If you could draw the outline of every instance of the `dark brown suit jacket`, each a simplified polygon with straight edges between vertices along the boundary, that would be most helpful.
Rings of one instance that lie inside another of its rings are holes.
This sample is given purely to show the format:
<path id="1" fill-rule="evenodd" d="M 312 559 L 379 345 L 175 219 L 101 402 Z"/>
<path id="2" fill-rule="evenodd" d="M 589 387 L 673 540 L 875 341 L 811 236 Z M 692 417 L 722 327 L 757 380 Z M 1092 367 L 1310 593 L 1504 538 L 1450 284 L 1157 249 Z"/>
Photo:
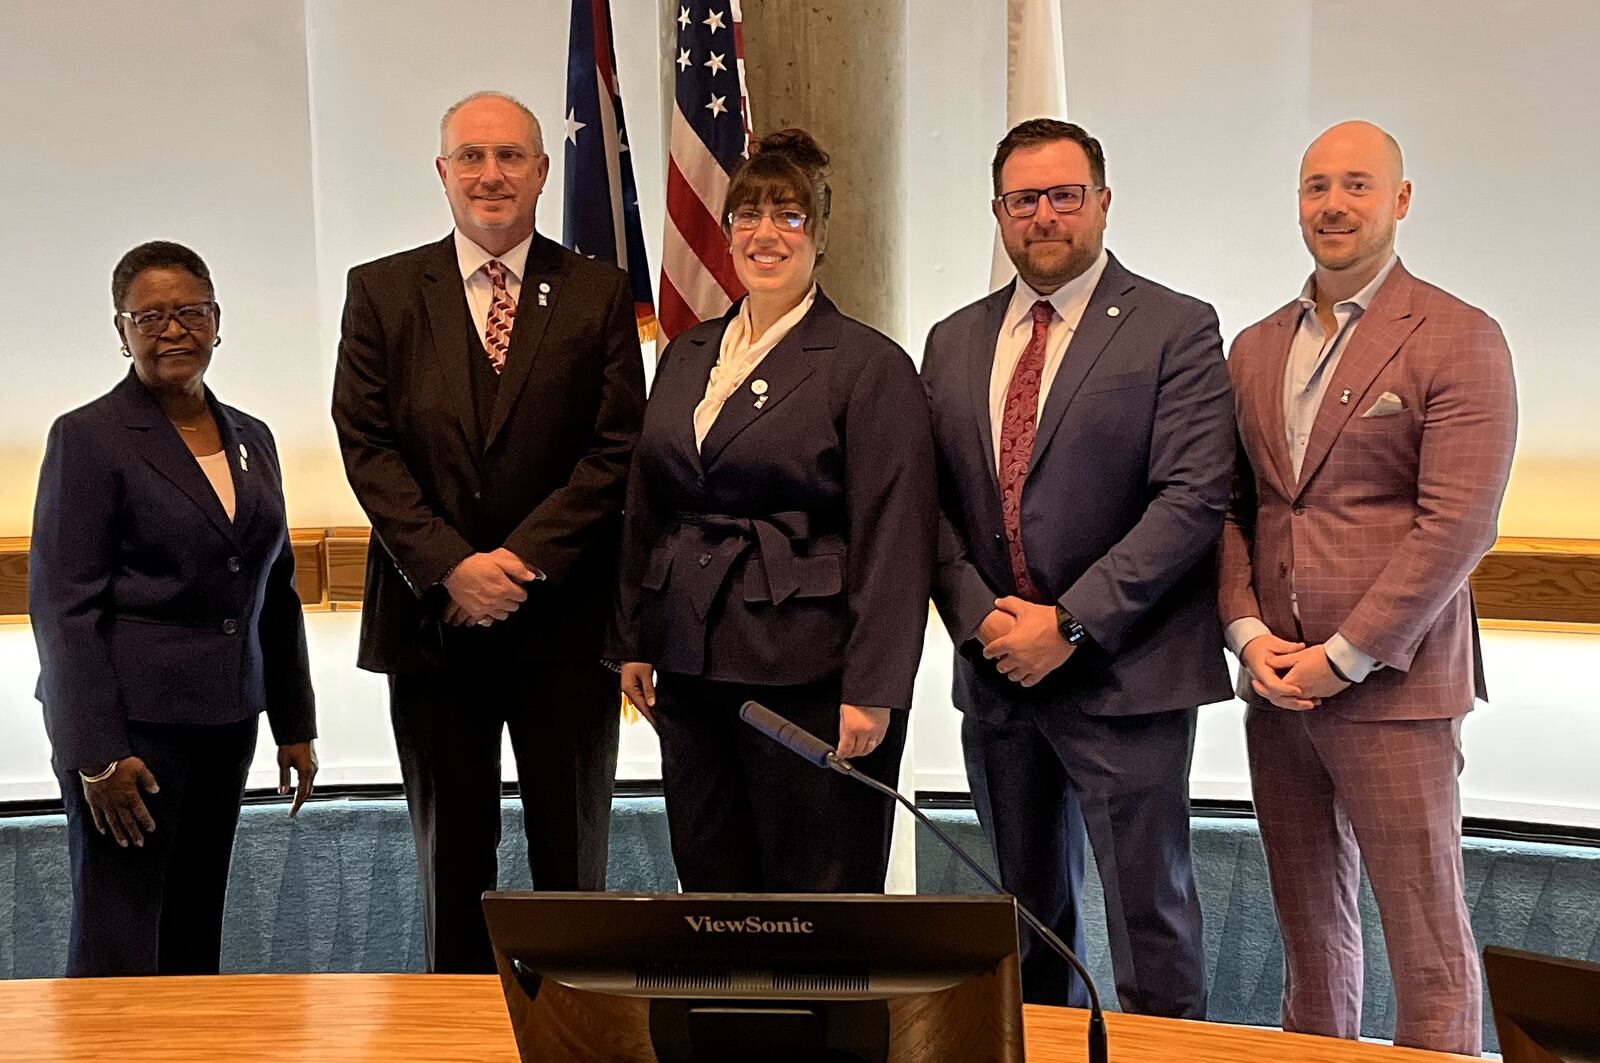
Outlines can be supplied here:
<path id="1" fill-rule="evenodd" d="M 440 620 L 446 597 L 439 582 L 456 563 L 473 553 L 505 546 L 548 578 L 529 587 L 529 599 L 509 620 L 488 629 L 504 654 L 519 659 L 560 659 L 576 654 L 598 656 L 613 594 L 625 478 L 644 412 L 644 379 L 627 274 L 534 235 L 507 360 L 489 423 L 480 427 L 474 409 L 471 377 L 474 335 L 452 237 L 356 267 L 349 274 L 332 411 L 350 483 L 372 524 L 358 665 L 391 674 L 442 665 L 451 641 Z"/>

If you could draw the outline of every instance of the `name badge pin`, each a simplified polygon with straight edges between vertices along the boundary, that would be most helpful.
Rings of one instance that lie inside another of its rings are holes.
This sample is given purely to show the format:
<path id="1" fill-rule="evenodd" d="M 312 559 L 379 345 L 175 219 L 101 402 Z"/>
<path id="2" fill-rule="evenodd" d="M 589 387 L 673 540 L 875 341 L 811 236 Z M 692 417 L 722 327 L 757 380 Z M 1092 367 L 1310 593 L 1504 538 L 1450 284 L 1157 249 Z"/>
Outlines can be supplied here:
<path id="1" fill-rule="evenodd" d="M 1348 405 L 1351 395 L 1351 389 L 1344 389 L 1340 397 L 1339 401 L 1341 405 Z"/>
<path id="2" fill-rule="evenodd" d="M 239 466 L 241 471 L 248 472 L 248 452 L 246 446 L 241 442 L 239 445 Z"/>

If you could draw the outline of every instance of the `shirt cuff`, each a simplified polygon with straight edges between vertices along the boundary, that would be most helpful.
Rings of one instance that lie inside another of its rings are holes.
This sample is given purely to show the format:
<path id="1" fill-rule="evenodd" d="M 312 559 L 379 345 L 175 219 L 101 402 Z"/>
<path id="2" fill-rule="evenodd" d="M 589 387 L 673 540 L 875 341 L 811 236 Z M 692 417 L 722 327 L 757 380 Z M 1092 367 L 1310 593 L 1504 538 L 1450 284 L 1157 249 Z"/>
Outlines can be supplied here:
<path id="1" fill-rule="evenodd" d="M 1271 634 L 1270 630 L 1259 617 L 1245 617 L 1234 621 L 1227 626 L 1224 633 L 1227 647 L 1236 657 L 1240 657 L 1243 649 L 1250 641 L 1262 635 Z"/>
<path id="2" fill-rule="evenodd" d="M 1341 634 L 1336 633 L 1324 643 L 1325 653 L 1336 668 L 1353 683 L 1360 683 L 1374 671 L 1381 669 L 1384 666 L 1373 657 L 1348 642 Z"/>

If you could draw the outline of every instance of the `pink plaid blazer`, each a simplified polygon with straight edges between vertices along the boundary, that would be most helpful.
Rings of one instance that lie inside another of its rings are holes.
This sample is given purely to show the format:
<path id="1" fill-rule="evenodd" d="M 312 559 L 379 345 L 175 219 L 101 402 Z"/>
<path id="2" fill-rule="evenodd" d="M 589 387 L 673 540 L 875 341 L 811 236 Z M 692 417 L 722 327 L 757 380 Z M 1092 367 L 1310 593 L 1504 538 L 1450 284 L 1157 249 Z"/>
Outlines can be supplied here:
<path id="1" fill-rule="evenodd" d="M 1380 288 L 1342 354 L 1311 432 L 1300 476 L 1294 480 L 1285 432 L 1282 389 L 1290 346 L 1302 312 L 1296 300 L 1238 335 L 1228 358 L 1237 411 L 1240 458 L 1219 553 L 1219 612 L 1224 623 L 1257 616 L 1278 636 L 1317 645 L 1337 633 L 1387 666 L 1329 701 L 1327 708 L 1351 719 L 1423 719 L 1461 716 L 1484 694 L 1468 575 L 1495 541 L 1498 512 L 1509 474 L 1516 433 L 1516 396 L 1509 350 L 1498 324 L 1484 312 L 1414 277 L 1398 263 Z M 1290 602 L 1291 581 L 1298 594 L 1298 622 Z"/>

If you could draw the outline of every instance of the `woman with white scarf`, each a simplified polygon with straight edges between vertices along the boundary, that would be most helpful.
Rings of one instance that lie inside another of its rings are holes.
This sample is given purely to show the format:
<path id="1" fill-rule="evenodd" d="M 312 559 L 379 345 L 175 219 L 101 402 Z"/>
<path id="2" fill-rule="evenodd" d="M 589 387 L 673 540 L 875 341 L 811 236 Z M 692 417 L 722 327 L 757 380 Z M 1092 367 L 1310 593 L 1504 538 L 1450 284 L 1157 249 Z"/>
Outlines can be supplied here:
<path id="1" fill-rule="evenodd" d="M 897 776 L 927 613 L 938 521 L 932 437 L 925 397 L 911 359 L 893 341 L 841 313 L 815 283 L 831 209 L 826 154 L 803 130 L 769 134 L 731 178 L 722 218 L 735 273 L 749 294 L 722 319 L 702 323 L 674 339 L 661 357 L 629 481 L 615 646 L 624 693 L 658 731 L 672 845 L 682 886 L 689 891 L 879 892 L 883 889 L 893 817 L 888 800 L 840 774 L 819 770 L 740 721 L 739 708 L 752 698 L 817 735 L 866 772 L 892 785 Z"/>

